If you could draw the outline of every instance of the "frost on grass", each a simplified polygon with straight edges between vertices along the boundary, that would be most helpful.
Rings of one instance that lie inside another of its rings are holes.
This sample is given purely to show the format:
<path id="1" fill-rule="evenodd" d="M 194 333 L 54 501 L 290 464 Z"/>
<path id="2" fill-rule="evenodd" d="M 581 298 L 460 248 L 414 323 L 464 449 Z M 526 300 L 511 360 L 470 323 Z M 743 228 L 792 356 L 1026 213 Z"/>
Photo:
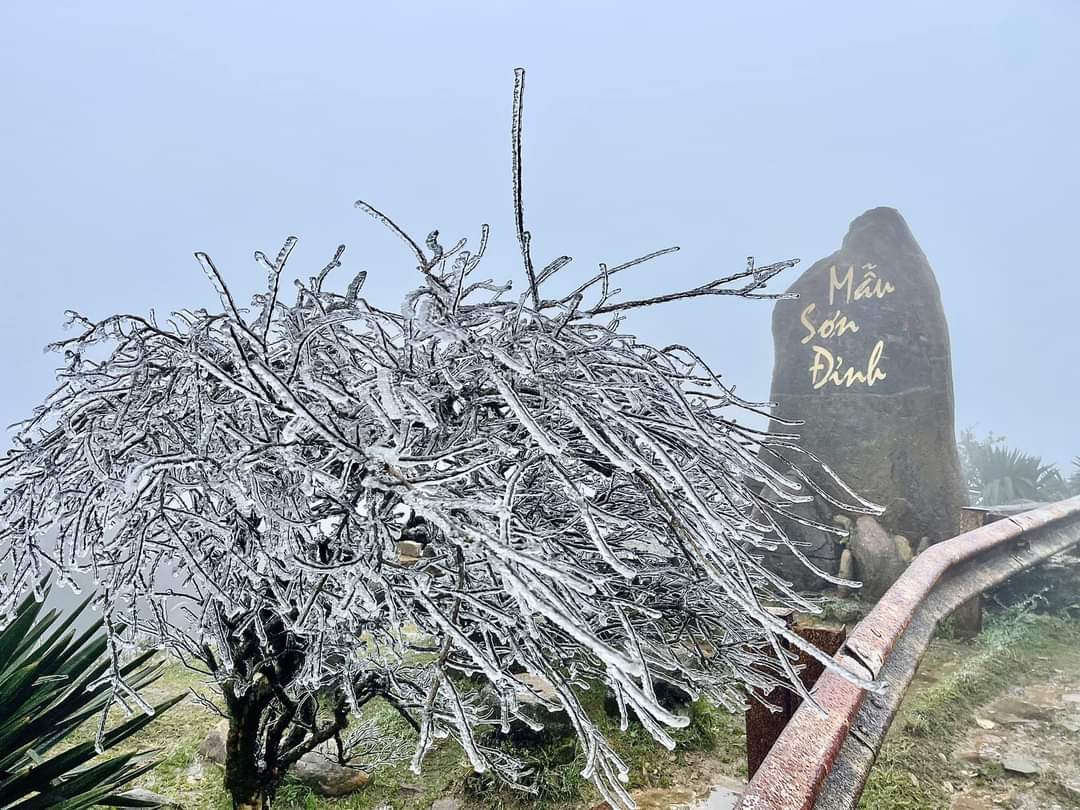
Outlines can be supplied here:
<path id="1" fill-rule="evenodd" d="M 767 655 L 786 631 L 767 609 L 780 605 L 809 607 L 761 562 L 787 540 L 779 524 L 794 504 L 825 492 L 788 460 L 800 454 L 793 436 L 759 433 L 736 420 L 763 407 L 741 400 L 688 346 L 645 346 L 625 329 L 624 317 L 633 308 L 704 295 L 770 298 L 763 286 L 791 262 L 747 268 L 690 290 L 643 301 L 626 298 L 613 286 L 665 251 L 606 268 L 573 290 L 559 287 L 566 256 L 534 268 L 520 195 L 520 76 L 514 116 L 515 202 L 524 273 L 521 291 L 481 274 L 488 228 L 473 251 L 464 240 L 444 249 L 435 231 L 421 245 L 369 204 L 357 205 L 404 240 L 418 283 L 395 312 L 364 298 L 364 275 L 344 273 L 341 247 L 327 266 L 286 295 L 285 270 L 295 238 L 274 259 L 255 254 L 268 279 L 265 291 L 243 309 L 208 255 L 196 254 L 221 302 L 215 310 L 179 311 L 164 323 L 130 314 L 95 321 L 70 313 L 79 334 L 54 346 L 66 359 L 57 388 L 18 431 L 15 448 L 0 465 L 7 489 L 0 503 L 3 610 L 44 577 L 91 573 L 110 624 L 115 657 L 143 634 L 212 673 L 232 717 L 258 704 L 257 762 L 285 764 L 344 733 L 348 713 L 376 697 L 387 700 L 415 725 L 415 769 L 440 737 L 459 741 L 474 768 L 518 782 L 522 764 L 485 742 L 484 730 L 521 718 L 522 672 L 549 681 L 586 751 L 586 773 L 612 805 L 627 805 L 626 768 L 581 706 L 582 690 L 605 688 L 663 744 L 686 719 L 662 708 L 653 690 L 658 679 L 732 708 L 781 682 L 800 689 L 787 658 Z M 117 664 L 110 673 L 116 705 L 142 703 L 124 684 Z M 489 681 L 500 700 L 481 702 L 462 674 Z M 316 717 L 315 692 L 336 696 L 332 718 Z M 846 511 L 873 509 L 851 492 Z M 403 540 L 423 555 L 402 555 Z"/>

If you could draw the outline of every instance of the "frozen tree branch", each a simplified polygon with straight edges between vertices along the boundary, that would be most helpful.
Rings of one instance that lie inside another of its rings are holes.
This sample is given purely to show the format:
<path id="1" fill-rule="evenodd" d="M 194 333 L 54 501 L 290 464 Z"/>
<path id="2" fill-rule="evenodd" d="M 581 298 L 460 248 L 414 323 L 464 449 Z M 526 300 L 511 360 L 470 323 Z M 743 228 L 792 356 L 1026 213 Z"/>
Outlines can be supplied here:
<path id="1" fill-rule="evenodd" d="M 588 775 L 612 805 L 627 806 L 626 767 L 580 705 L 584 685 L 608 687 L 661 743 L 673 744 L 666 730 L 687 721 L 660 706 L 652 686 L 658 679 L 731 708 L 778 685 L 801 689 L 786 656 L 771 665 L 760 651 L 787 633 L 768 607 L 814 608 L 762 564 L 762 558 L 788 543 L 779 520 L 822 489 L 790 461 L 793 441 L 739 425 L 737 415 L 762 407 L 742 400 L 689 348 L 647 346 L 600 316 L 707 294 L 766 299 L 763 286 L 793 261 L 747 269 L 683 292 L 613 303 L 610 277 L 675 248 L 607 269 L 568 293 L 541 294 L 558 281 L 566 256 L 534 273 L 521 200 L 520 114 L 524 75 L 517 73 L 514 102 L 514 206 L 529 289 L 518 301 L 505 298 L 508 287 L 474 279 L 488 236 L 472 254 L 463 241 L 444 253 L 434 231 L 424 247 L 366 202 L 356 204 L 403 239 L 421 273 L 398 314 L 375 307 L 362 296 L 363 272 L 338 292 L 329 289 L 344 248 L 288 304 L 280 295 L 280 274 L 296 240 L 290 238 L 274 261 L 256 253 L 269 281 L 247 319 L 209 256 L 196 254 L 220 298 L 221 311 L 178 311 L 165 327 L 131 314 L 98 321 L 72 314 L 82 333 L 55 346 L 66 356 L 59 387 L 21 428 L 0 470 L 0 608 L 6 613 L 52 569 L 67 583 L 89 574 L 112 621 L 117 654 L 140 633 L 206 668 L 218 685 L 237 735 L 229 752 L 274 779 L 303 754 L 341 736 L 349 713 L 375 698 L 389 701 L 418 730 L 415 769 L 441 736 L 457 739 L 474 767 L 517 781 L 523 765 L 485 744 L 479 731 L 521 719 L 522 672 L 548 680 L 586 748 Z M 456 685 L 460 674 L 483 677 L 499 695 L 496 713 Z M 315 692 L 333 695 L 331 717 L 317 717 Z M 113 670 L 115 699 L 137 701 Z M 851 512 L 875 509 L 846 488 Z M 599 287 L 599 302 L 582 304 Z"/>

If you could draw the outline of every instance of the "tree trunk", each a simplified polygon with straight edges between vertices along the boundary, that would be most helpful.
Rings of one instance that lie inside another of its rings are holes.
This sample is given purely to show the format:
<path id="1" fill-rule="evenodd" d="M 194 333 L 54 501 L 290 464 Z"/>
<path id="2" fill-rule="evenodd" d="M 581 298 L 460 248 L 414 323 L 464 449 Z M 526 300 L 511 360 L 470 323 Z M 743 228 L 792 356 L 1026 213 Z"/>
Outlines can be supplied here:
<path id="1" fill-rule="evenodd" d="M 241 702 L 239 716 L 230 716 L 225 748 L 224 785 L 231 796 L 234 810 L 269 810 L 276 785 L 258 761 L 258 733 L 261 707 Z"/>
<path id="2" fill-rule="evenodd" d="M 272 786 L 260 782 L 258 770 L 238 767 L 237 763 L 229 761 L 227 752 L 225 767 L 225 786 L 231 797 L 234 810 L 268 810 L 271 806 Z"/>

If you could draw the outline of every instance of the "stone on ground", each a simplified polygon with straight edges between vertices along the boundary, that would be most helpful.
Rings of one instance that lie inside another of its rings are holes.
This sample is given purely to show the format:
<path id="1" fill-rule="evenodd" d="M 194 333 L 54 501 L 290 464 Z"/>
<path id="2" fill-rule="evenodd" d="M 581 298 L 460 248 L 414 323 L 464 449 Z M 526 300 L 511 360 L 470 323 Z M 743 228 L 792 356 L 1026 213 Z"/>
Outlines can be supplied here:
<path id="1" fill-rule="evenodd" d="M 908 539 L 901 535 L 896 535 L 893 539 L 899 556 L 904 563 L 910 563 L 914 556 L 910 542 Z"/>
<path id="2" fill-rule="evenodd" d="M 1021 755 L 1009 755 L 1004 758 L 1002 762 L 1003 769 L 1007 772 L 1023 776 L 1032 776 L 1039 773 L 1039 766 L 1032 758 Z"/>
<path id="3" fill-rule="evenodd" d="M 893 539 L 873 517 L 861 516 L 855 521 L 855 526 L 848 538 L 848 546 L 853 558 L 856 578 L 863 583 L 860 596 L 868 601 L 876 601 L 883 595 L 903 571 L 906 565 Z"/>
<path id="4" fill-rule="evenodd" d="M 161 808 L 181 808 L 182 806 L 168 798 L 155 793 L 149 790 L 141 788 L 136 788 L 117 794 L 124 799 L 140 802 L 150 802 Z"/>
<path id="5" fill-rule="evenodd" d="M 290 775 L 320 795 L 333 797 L 347 795 L 360 789 L 370 780 L 370 776 L 364 771 L 358 768 L 342 766 L 322 752 L 316 750 L 305 755 L 289 770 Z M 220 764 L 224 764 L 225 756 L 225 740 L 227 732 L 227 721 L 223 720 L 209 732 L 200 747 L 200 754 L 208 760 Z"/>

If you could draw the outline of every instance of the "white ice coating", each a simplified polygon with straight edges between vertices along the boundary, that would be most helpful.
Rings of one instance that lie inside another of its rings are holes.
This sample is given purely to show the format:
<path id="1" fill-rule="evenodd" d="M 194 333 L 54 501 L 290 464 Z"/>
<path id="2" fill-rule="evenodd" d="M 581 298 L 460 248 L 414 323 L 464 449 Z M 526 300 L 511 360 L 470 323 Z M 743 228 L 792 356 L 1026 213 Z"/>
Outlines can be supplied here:
<path id="1" fill-rule="evenodd" d="M 112 349 L 103 362 L 74 364 L 0 464 L 0 615 L 10 616 L 15 602 L 52 568 L 65 585 L 84 567 L 100 578 L 101 609 L 117 625 L 135 616 L 157 645 L 204 663 L 219 683 L 242 695 L 253 686 L 239 643 L 245 628 L 265 648 L 278 620 L 305 654 L 301 672 L 285 687 L 291 700 L 338 686 L 354 705 L 372 677 L 384 696 L 412 709 L 420 731 L 412 764 L 418 769 L 436 741 L 450 737 L 462 745 L 473 767 L 517 780 L 523 764 L 482 740 L 489 709 L 455 687 L 450 671 L 480 674 L 497 693 L 496 725 L 522 719 L 517 664 L 550 683 L 584 744 L 587 774 L 613 806 L 629 807 L 625 767 L 577 699 L 583 685 L 614 691 L 618 704 L 664 745 L 687 719 L 658 705 L 654 678 L 732 708 L 795 677 L 760 665 L 761 649 L 786 633 L 765 608 L 806 603 L 756 557 L 789 545 L 777 517 L 812 495 L 839 503 L 785 457 L 817 463 L 788 438 L 742 429 L 733 416 L 746 407 L 689 348 L 650 348 L 625 331 L 607 278 L 642 262 L 620 264 L 567 295 L 553 289 L 565 260 L 544 270 L 544 291 L 504 301 L 505 285 L 472 278 L 483 252 L 431 255 L 366 203 L 364 210 L 399 233 L 423 271 L 403 307 L 382 309 L 359 297 L 364 273 L 337 293 L 331 287 L 342 252 L 289 303 L 279 293 L 279 274 L 295 240 L 265 265 L 269 287 L 249 313 L 239 308 L 210 258 L 198 256 L 220 299 L 220 310 L 178 313 L 165 328 L 133 315 L 106 319 L 58 347 L 77 354 L 101 343 Z M 817 477 L 842 494 L 847 511 L 875 510 L 819 463 Z M 772 269 L 753 268 L 728 280 L 746 297 L 756 297 Z M 114 668 L 108 674 L 114 695 L 145 709 Z M 419 543 L 424 556 L 398 554 L 403 539 Z M 415 664 L 414 646 L 438 650 Z M 115 650 L 133 641 L 116 631 Z"/>

